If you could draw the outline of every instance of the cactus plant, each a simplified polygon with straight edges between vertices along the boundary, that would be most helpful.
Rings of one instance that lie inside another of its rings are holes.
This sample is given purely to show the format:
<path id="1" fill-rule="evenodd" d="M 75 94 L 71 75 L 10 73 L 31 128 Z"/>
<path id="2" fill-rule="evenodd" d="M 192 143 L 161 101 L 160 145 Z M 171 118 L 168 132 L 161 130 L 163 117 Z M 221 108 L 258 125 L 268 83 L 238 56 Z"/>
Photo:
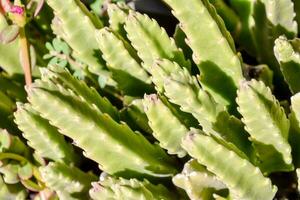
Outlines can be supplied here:
<path id="1" fill-rule="evenodd" d="M 298 32 L 300 12 L 298 0 L 223 1 L 207 0 L 164 0 L 179 22 L 172 38 L 156 19 L 131 9 L 125 2 L 111 3 L 99 1 L 83 3 L 79 0 L 46 0 L 47 5 L 41 10 L 44 1 L 35 0 L 26 2 L 17 1 L 13 3 L 2 0 L 0 5 L 0 199 L 150 199 L 193 199 L 245 199 L 249 200 L 296 199 L 300 197 L 299 187 L 300 173 L 300 85 L 298 79 L 300 75 L 300 54 Z M 95 5 L 106 4 L 101 12 Z M 28 83 L 23 87 L 23 72 Z M 33 83 L 29 82 L 31 71 L 34 79 Z M 34 34 L 42 36 L 34 38 Z"/>

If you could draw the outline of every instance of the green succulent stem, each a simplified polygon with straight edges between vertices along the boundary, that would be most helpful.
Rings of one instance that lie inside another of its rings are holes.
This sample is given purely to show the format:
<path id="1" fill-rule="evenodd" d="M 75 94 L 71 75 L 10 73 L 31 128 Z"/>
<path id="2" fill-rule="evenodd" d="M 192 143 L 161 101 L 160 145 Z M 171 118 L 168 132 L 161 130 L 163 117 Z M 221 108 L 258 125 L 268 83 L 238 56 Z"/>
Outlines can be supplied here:
<path id="1" fill-rule="evenodd" d="M 38 184 L 37 184 L 29 179 L 25 180 L 22 180 L 21 182 L 28 187 L 31 187 L 29 188 L 33 191 L 39 192 L 37 191 L 41 191 L 46 188 L 44 187 L 46 186 L 42 186 Z"/>
<path id="2" fill-rule="evenodd" d="M 22 156 L 18 155 L 19 154 L 9 153 L 0 153 L 0 160 L 11 159 L 22 162 L 23 163 L 29 162 L 27 159 Z"/>

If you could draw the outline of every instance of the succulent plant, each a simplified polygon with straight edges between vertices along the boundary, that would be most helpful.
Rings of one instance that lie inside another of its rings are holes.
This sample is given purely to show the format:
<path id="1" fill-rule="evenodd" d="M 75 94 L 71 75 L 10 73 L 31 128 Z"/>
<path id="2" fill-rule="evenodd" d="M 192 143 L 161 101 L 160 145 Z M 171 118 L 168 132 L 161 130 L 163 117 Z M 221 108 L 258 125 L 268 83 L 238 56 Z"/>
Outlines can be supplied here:
<path id="1" fill-rule="evenodd" d="M 300 45 L 298 35 L 300 11 L 298 1 L 286 0 L 231 1 L 199 0 L 164 0 L 179 21 L 173 37 L 153 18 L 133 10 L 123 2 L 107 3 L 107 12 L 100 13 L 100 1 L 82 3 L 78 0 L 47 0 L 42 10 L 43 1 L 32 0 L 22 4 L 18 1 L 13 4 L 0 3 L 0 112 L 0 197 L 4 199 L 149 199 L 204 199 L 247 199 L 252 200 L 299 199 L 300 153 Z M 28 85 L 23 89 L 23 71 Z M 27 15 L 32 17 L 20 25 L 19 19 L 25 20 Z M 43 35 L 39 38 L 34 38 L 33 33 Z M 54 35 L 49 31 L 51 26 Z M 31 73 L 34 79 L 31 84 Z"/>

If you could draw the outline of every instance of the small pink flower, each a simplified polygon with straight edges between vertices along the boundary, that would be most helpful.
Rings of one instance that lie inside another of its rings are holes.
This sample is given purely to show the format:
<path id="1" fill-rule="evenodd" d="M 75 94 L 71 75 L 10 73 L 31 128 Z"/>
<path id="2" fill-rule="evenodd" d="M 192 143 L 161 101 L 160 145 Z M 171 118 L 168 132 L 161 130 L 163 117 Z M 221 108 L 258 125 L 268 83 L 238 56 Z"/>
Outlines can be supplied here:
<path id="1" fill-rule="evenodd" d="M 12 6 L 10 10 L 10 12 L 16 14 L 23 15 L 24 11 L 24 8 L 19 6 Z"/>
<path id="2" fill-rule="evenodd" d="M 10 12 L 16 14 L 23 15 L 25 10 L 24 9 L 24 8 L 20 6 L 16 6 L 12 4 L 9 0 L 0 0 L 0 5 L 1 9 L 0 10 L 2 10 L 6 13 Z"/>

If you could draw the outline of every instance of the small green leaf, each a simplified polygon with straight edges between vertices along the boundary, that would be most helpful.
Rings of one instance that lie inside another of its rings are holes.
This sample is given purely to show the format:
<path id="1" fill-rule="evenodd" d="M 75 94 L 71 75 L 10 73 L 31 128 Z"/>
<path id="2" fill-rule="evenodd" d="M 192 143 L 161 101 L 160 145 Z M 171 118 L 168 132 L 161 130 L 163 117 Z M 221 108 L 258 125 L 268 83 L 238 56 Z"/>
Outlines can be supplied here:
<path id="1" fill-rule="evenodd" d="M 0 167 L 0 173 L 3 174 L 3 178 L 6 183 L 11 184 L 15 184 L 19 182 L 18 171 L 20 166 L 18 162 L 12 161 L 11 162 L 3 164 Z"/>
<path id="2" fill-rule="evenodd" d="M 0 43 L 5 44 L 7 44 L 15 40 L 19 34 L 19 26 L 12 24 L 14 25 L 10 25 L 3 29 L 0 33 Z"/>
<path id="3" fill-rule="evenodd" d="M 30 179 L 33 175 L 33 167 L 31 163 L 28 162 L 23 165 L 19 167 L 21 168 L 18 169 L 18 174 L 19 178 L 23 180 Z"/>
<path id="4" fill-rule="evenodd" d="M 299 49 L 300 41 L 299 39 L 295 39 L 290 41 L 284 36 L 280 36 L 275 42 L 274 52 L 277 59 L 280 64 L 281 70 L 283 74 L 285 79 L 289 86 L 291 90 L 294 94 L 298 92 L 300 92 L 300 84 L 299 80 L 300 68 L 300 53 Z"/>
<path id="5" fill-rule="evenodd" d="M 45 47 L 50 51 L 54 51 L 54 49 L 51 43 L 50 42 L 46 42 Z"/>
<path id="6" fill-rule="evenodd" d="M 33 70 L 36 66 L 37 58 L 36 51 L 33 45 L 30 45 L 30 57 L 31 67 Z"/>
<path id="7" fill-rule="evenodd" d="M 148 124 L 148 119 L 146 114 L 145 114 L 143 106 L 142 99 L 135 99 L 126 105 L 126 106 L 121 112 L 121 120 L 126 122 L 132 128 L 135 130 L 134 127 L 137 127 L 138 130 L 142 130 L 147 133 L 151 135 L 152 131 Z"/>
<path id="8" fill-rule="evenodd" d="M 129 179 L 129 180 L 121 178 L 115 178 L 108 175 L 104 173 L 100 177 L 100 181 L 97 183 L 92 183 L 93 187 L 90 191 L 90 195 L 93 200 L 101 200 L 105 199 L 116 200 L 122 200 L 120 199 L 129 200 L 170 200 L 177 199 L 176 196 L 178 197 L 174 192 L 170 192 L 166 187 L 160 184 L 159 185 L 155 185 L 151 183 L 147 180 L 140 181 L 136 179 Z"/>
<path id="9" fill-rule="evenodd" d="M 5 152 L 6 149 L 7 151 L 10 147 L 12 143 L 12 139 L 11 137 L 6 130 L 4 130 L 0 129 L 0 152 Z"/>
<path id="10" fill-rule="evenodd" d="M 292 110 L 295 114 L 295 116 L 299 124 L 300 127 L 300 92 L 296 94 L 292 97 L 291 98 Z"/>
<path id="11" fill-rule="evenodd" d="M 62 52 L 66 55 L 70 55 L 71 51 L 70 47 L 66 44 L 68 43 L 66 43 L 62 41 L 61 40 L 62 44 L 61 42 L 61 48 Z"/>
<path id="12" fill-rule="evenodd" d="M 62 163 L 55 162 L 55 163 L 51 162 L 46 166 L 40 167 L 40 171 L 43 179 L 48 187 L 55 191 L 61 199 L 67 200 L 82 199 L 88 199 L 88 191 L 91 186 L 91 182 L 97 179 L 93 174 L 86 173 L 77 168 L 73 166 L 69 166 Z"/>
<path id="13" fill-rule="evenodd" d="M 52 58 L 54 56 L 50 54 L 45 54 L 43 57 L 43 59 L 47 60 L 48 59 Z"/>
<path id="14" fill-rule="evenodd" d="M 172 180 L 175 185 L 185 190 L 190 198 L 195 200 L 198 199 L 211 199 L 213 198 L 213 194 L 221 190 L 223 190 L 227 188 L 225 184 L 221 181 L 212 173 L 207 170 L 205 166 L 199 164 L 196 160 L 193 159 L 185 163 L 183 170 L 181 173 L 174 176 Z"/>
<path id="15" fill-rule="evenodd" d="M 180 157 L 185 157 L 186 153 L 181 146 L 181 141 L 183 137 L 187 134 L 188 128 L 184 126 L 178 118 L 173 114 L 171 109 L 166 105 L 163 102 L 157 95 L 154 94 L 150 95 L 145 95 L 143 102 L 145 112 L 149 120 L 149 125 L 153 131 L 154 137 L 160 142 L 160 146 L 168 150 L 168 154 L 176 154 Z"/>
<path id="16" fill-rule="evenodd" d="M 64 59 L 62 59 L 58 61 L 57 65 L 62 68 L 64 68 L 68 65 L 68 61 Z"/>
<path id="17" fill-rule="evenodd" d="M 76 160 L 73 148 L 70 144 L 66 142 L 63 136 L 60 132 L 58 132 L 57 128 L 49 124 L 49 121 L 43 118 L 37 113 L 33 110 L 29 104 L 18 104 L 18 110 L 14 113 L 15 119 L 15 123 L 18 125 L 19 129 L 23 131 L 23 137 L 28 140 L 28 145 L 33 148 L 36 152 L 38 154 L 44 158 L 50 159 L 56 161 L 64 161 L 65 163 L 69 163 L 76 162 Z"/>
<path id="18" fill-rule="evenodd" d="M 116 32 L 120 35 L 125 39 L 127 38 L 127 34 L 124 28 L 124 25 L 129 13 L 129 8 L 125 3 L 121 3 L 121 2 L 117 4 L 108 4 L 107 7 L 107 12 L 108 12 L 110 28 Z"/>
<path id="19" fill-rule="evenodd" d="M 49 62 L 48 65 L 57 65 L 58 59 L 57 57 L 53 57 Z"/>
<path id="20" fill-rule="evenodd" d="M 19 38 L 17 38 L 17 39 L 8 44 L 2 44 L 0 41 L 0 50 L 1 54 L 0 59 L 0 64 L 1 68 L 9 74 L 11 75 L 16 74 L 22 74 L 23 72 L 21 64 L 19 61 L 18 56 L 19 58 Z M 6 27 L 8 26 L 6 19 L 4 15 L 0 14 L 0 31 Z"/>
<path id="21" fill-rule="evenodd" d="M 60 39 L 58 38 L 54 38 L 52 42 L 54 48 L 57 52 L 61 52 L 61 50 L 62 50 L 60 45 L 61 43 Z"/>

